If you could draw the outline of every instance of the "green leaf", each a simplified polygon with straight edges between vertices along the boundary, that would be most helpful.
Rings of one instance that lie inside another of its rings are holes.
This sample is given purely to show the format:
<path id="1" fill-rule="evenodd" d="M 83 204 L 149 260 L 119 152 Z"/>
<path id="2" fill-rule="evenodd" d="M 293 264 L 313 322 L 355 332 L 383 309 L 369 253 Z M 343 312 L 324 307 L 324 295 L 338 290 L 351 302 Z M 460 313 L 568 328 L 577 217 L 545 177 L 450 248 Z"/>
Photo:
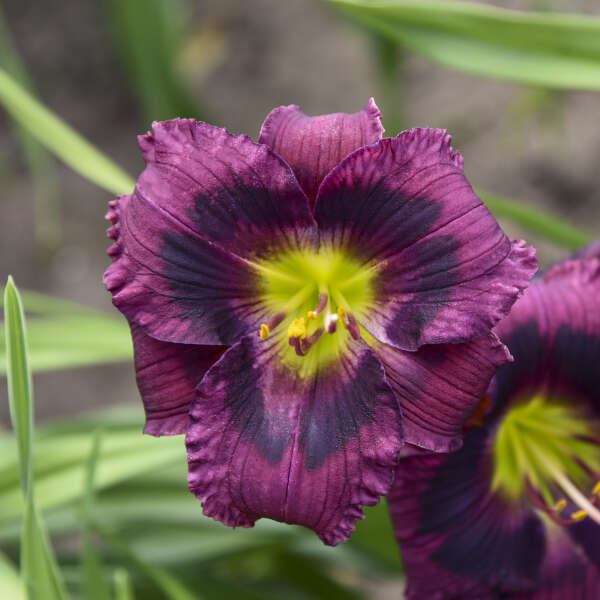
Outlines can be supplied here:
<path id="1" fill-rule="evenodd" d="M 107 0 L 109 21 L 121 59 L 120 63 L 125 65 L 128 79 L 134 92 L 138 96 L 146 117 L 149 121 L 168 119 L 175 117 L 199 117 L 197 108 L 177 68 L 177 61 L 185 26 L 189 21 L 187 13 L 187 3 L 182 0 L 171 0 L 167 4 L 162 0 Z"/>
<path id="2" fill-rule="evenodd" d="M 17 443 L 20 469 L 20 479 L 23 496 L 28 498 L 31 490 L 33 473 L 32 454 L 33 409 L 31 374 L 29 370 L 26 342 L 25 323 L 22 305 L 18 292 L 10 275 L 4 291 L 4 308 L 6 363 L 10 412 Z"/>
<path id="3" fill-rule="evenodd" d="M 131 336 L 128 326 L 124 320 L 101 314 L 97 315 L 81 316 L 76 315 L 47 319 L 31 319 L 29 329 L 31 365 L 34 372 L 126 361 L 131 359 L 133 354 Z"/>
<path id="4" fill-rule="evenodd" d="M 36 139 L 78 173 L 112 194 L 130 193 L 134 186 L 133 180 L 119 167 L 54 114 L 36 100 L 4 70 L 0 68 L 0 102 L 14 119 Z"/>
<path id="5" fill-rule="evenodd" d="M 97 489 L 104 489 L 137 475 L 163 467 L 180 465 L 184 470 L 186 461 L 183 441 L 177 437 L 168 437 L 157 439 L 141 435 L 141 425 L 134 430 L 105 432 L 95 480 Z M 36 491 L 39 505 L 42 509 L 47 510 L 81 499 L 85 491 L 83 484 L 86 457 L 89 450 L 90 433 L 62 434 L 39 440 L 36 446 Z M 11 465 L 9 460 L 0 471 L 0 526 L 19 519 L 23 511 L 23 503 L 16 484 L 11 477 Z M 185 470 L 182 474 L 182 481 L 185 482 Z"/>
<path id="6" fill-rule="evenodd" d="M 34 372 L 126 361 L 132 358 L 132 343 L 129 328 L 125 320 L 82 305 L 35 292 L 28 291 L 23 294 L 25 310 L 31 316 L 28 326 L 29 360 L 31 368 Z M 0 374 L 4 372 L 3 350 L 0 348 Z M 0 336 L 3 329 L 0 324 Z"/>
<path id="7" fill-rule="evenodd" d="M 350 538 L 347 545 L 362 552 L 374 562 L 378 563 L 377 568 L 399 574 L 403 572 L 403 567 L 391 522 L 386 499 L 384 497 L 378 505 L 365 508 L 365 519 L 357 523 L 355 532 Z"/>
<path id="8" fill-rule="evenodd" d="M 31 377 L 28 364 L 24 315 L 20 296 L 10 276 L 5 289 L 4 304 L 6 331 L 6 347 L 9 399 L 12 423 L 15 430 L 19 457 L 21 489 L 25 504 L 21 542 L 21 573 L 27 587 L 29 600 L 63 600 L 66 596 L 54 555 L 48 540 L 46 531 L 36 508 L 34 495 L 32 443 L 33 431 L 33 403 Z"/>
<path id="9" fill-rule="evenodd" d="M 130 579 L 128 572 L 124 568 L 120 568 L 114 571 L 115 600 L 134 600 L 134 597 Z"/>
<path id="10" fill-rule="evenodd" d="M 22 581 L 13 565 L 8 560 L 4 555 L 0 553 L 0 598 L 4 598 L 12 600 L 26 600 L 25 588 Z"/>
<path id="11" fill-rule="evenodd" d="M 558 219 L 543 211 L 524 204 L 519 203 L 500 196 L 478 190 L 478 194 L 493 214 L 498 218 L 503 217 L 531 232 L 539 235 L 547 240 L 567 249 L 575 250 L 594 241 L 592 236 L 565 222 Z"/>
<path id="12" fill-rule="evenodd" d="M 110 598 L 110 591 L 101 560 L 94 543 L 94 536 L 91 527 L 93 517 L 95 490 L 95 475 L 100 452 L 102 430 L 98 429 L 93 434 L 89 456 L 86 467 L 84 479 L 84 492 L 81 511 L 82 515 L 82 567 L 85 596 L 86 600 L 105 600 Z"/>
<path id="13" fill-rule="evenodd" d="M 35 240 L 47 248 L 56 248 L 62 236 L 62 227 L 59 200 L 59 184 L 53 157 L 33 138 L 29 132 L 17 123 L 15 129 L 19 137 L 24 155 L 28 163 L 33 185 L 34 196 L 33 203 Z M 0 8 L 0 65 L 27 89 L 31 92 L 33 87 L 10 34 L 1 5 Z"/>
<path id="14" fill-rule="evenodd" d="M 30 600 L 62 600 L 67 597 L 60 576 L 54 555 L 49 542 L 45 528 L 31 496 L 26 502 L 25 512 L 23 519 L 23 531 L 21 541 L 21 571 L 28 590 L 28 596 Z"/>
<path id="15" fill-rule="evenodd" d="M 600 91 L 600 19 L 582 15 L 551 13 L 538 13 L 509 10 L 476 3 L 451 2 L 436 0 L 329 0 L 357 24 L 386 36 L 413 51 L 445 65 L 465 72 L 537 86 Z"/>
<path id="16" fill-rule="evenodd" d="M 95 528 L 98 533 L 106 544 L 113 549 L 147 577 L 155 583 L 161 590 L 167 600 L 200 600 L 200 596 L 196 595 L 167 571 L 153 564 L 145 563 L 137 554 L 133 552 L 123 540 L 98 523 L 96 523 Z"/>

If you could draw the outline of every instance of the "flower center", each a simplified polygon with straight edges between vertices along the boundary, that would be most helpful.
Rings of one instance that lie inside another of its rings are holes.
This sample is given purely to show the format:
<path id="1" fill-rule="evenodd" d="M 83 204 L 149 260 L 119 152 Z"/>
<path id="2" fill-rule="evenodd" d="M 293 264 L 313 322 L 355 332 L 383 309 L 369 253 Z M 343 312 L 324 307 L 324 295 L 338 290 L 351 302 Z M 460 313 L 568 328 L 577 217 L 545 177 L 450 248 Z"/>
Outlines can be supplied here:
<path id="1" fill-rule="evenodd" d="M 285 342 L 290 352 L 282 350 L 285 358 L 290 359 L 289 352 L 299 358 L 314 355 L 312 359 L 321 363 L 334 358 L 343 348 L 349 337 L 357 339 L 361 336 L 360 322 L 373 302 L 373 279 L 376 273 L 372 268 L 365 266 L 346 252 L 329 249 L 314 251 L 293 251 L 258 265 L 261 278 L 261 298 L 271 313 L 270 319 L 261 324 L 258 334 L 261 339 L 267 340 L 276 332 L 285 332 Z"/>
<path id="2" fill-rule="evenodd" d="M 527 402 L 518 404 L 510 410 L 498 428 L 494 441 L 494 473 L 491 490 L 498 490 L 511 499 L 522 498 L 525 492 L 535 506 L 545 511 L 554 521 L 566 526 L 589 517 L 600 524 L 600 482 L 600 443 L 598 439 L 599 423 L 591 420 L 566 403 L 548 400 L 543 397 L 537 396 Z M 566 510 L 569 499 L 571 508 Z"/>

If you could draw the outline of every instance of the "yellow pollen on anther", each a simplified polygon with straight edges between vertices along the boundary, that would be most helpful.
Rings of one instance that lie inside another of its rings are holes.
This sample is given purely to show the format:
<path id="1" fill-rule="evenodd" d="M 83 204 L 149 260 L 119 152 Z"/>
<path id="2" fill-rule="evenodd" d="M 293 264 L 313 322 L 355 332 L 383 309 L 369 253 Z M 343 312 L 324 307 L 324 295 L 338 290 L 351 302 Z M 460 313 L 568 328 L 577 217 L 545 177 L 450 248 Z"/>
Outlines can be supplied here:
<path id="1" fill-rule="evenodd" d="M 596 483 L 592 491 L 592 495 L 596 495 L 600 494 L 600 481 Z"/>
<path id="2" fill-rule="evenodd" d="M 308 311 L 307 316 L 308 319 L 315 320 L 317 319 L 317 315 L 315 311 Z"/>
<path id="3" fill-rule="evenodd" d="M 338 316 L 341 323 L 344 329 L 347 329 L 347 325 L 345 319 L 346 310 L 343 307 L 339 307 L 337 311 Z"/>
<path id="4" fill-rule="evenodd" d="M 586 518 L 588 515 L 587 511 L 583 510 L 579 510 L 571 514 L 571 518 L 575 521 L 580 521 Z"/>
<path id="5" fill-rule="evenodd" d="M 260 327 L 260 330 L 259 335 L 260 339 L 264 340 L 268 338 L 270 334 L 270 329 L 267 324 L 263 323 L 262 323 Z"/>
<path id="6" fill-rule="evenodd" d="M 292 338 L 297 337 L 303 340 L 306 336 L 307 330 L 306 318 L 295 318 L 289 326 L 288 329 L 288 337 Z"/>
<path id="7" fill-rule="evenodd" d="M 567 503 L 565 499 L 560 499 L 562 500 L 557 501 L 553 508 L 554 512 L 558 515 L 564 510 L 567 504 Z"/>

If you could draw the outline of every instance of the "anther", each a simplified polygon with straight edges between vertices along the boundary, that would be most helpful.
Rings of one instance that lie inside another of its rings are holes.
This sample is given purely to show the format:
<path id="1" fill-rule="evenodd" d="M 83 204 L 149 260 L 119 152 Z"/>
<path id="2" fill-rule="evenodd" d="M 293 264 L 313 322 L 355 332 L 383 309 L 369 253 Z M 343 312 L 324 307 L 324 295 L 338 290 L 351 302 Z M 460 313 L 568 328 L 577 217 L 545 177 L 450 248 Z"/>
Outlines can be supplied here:
<path id="1" fill-rule="evenodd" d="M 596 483 L 592 491 L 592 495 L 600 495 L 600 481 Z"/>
<path id="2" fill-rule="evenodd" d="M 289 326 L 288 329 L 288 338 L 298 338 L 302 339 L 306 337 L 307 329 L 306 318 L 295 318 Z"/>
<path id="3" fill-rule="evenodd" d="M 568 502 L 564 499 L 560 499 L 562 500 L 557 501 L 555 505 L 553 507 L 553 511 L 554 511 L 556 515 L 560 515 L 561 513 L 565 508 Z"/>
<path id="4" fill-rule="evenodd" d="M 260 327 L 259 335 L 260 339 L 264 340 L 268 338 L 270 334 L 270 329 L 268 325 L 264 323 L 262 323 Z"/>
<path id="5" fill-rule="evenodd" d="M 311 320 L 315 320 L 317 319 L 317 315 L 316 311 L 308 311 L 307 314 L 307 318 Z"/>
<path id="6" fill-rule="evenodd" d="M 338 318 L 342 325 L 344 329 L 347 329 L 347 321 L 346 312 L 344 308 L 343 307 L 339 307 L 337 311 Z"/>
<path id="7" fill-rule="evenodd" d="M 588 515 L 587 511 L 583 510 L 580 510 L 575 512 L 570 515 L 571 519 L 572 519 L 577 522 L 582 520 L 586 518 Z"/>

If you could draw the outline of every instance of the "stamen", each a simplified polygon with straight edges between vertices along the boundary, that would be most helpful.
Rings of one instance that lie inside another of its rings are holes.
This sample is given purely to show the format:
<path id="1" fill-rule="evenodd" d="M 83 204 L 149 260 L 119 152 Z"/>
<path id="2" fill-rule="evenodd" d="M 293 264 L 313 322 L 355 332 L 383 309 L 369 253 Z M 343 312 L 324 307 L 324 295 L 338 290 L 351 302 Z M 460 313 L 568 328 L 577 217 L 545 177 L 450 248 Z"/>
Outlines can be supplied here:
<path id="1" fill-rule="evenodd" d="M 586 518 L 588 515 L 587 511 L 583 510 L 579 510 L 579 511 L 573 513 L 569 516 L 575 521 L 580 521 Z"/>
<path id="2" fill-rule="evenodd" d="M 554 511 L 556 515 L 560 515 L 565 508 L 566 508 L 567 502 L 565 499 L 560 499 L 562 500 L 557 501 L 553 508 L 553 512 Z"/>
<path id="3" fill-rule="evenodd" d="M 264 323 L 263 322 L 260 326 L 260 328 L 259 335 L 260 339 L 264 340 L 268 338 L 270 334 L 270 329 L 268 325 Z"/>
<path id="4" fill-rule="evenodd" d="M 353 339 L 358 340 L 360 337 L 360 329 L 354 315 L 350 312 L 347 313 L 348 323 L 347 328 L 349 332 Z"/>
<path id="5" fill-rule="evenodd" d="M 339 320 L 342 325 L 344 329 L 347 329 L 347 321 L 346 312 L 344 308 L 343 307 L 339 307 L 337 311 L 337 314 L 339 318 Z"/>
<path id="6" fill-rule="evenodd" d="M 301 347 L 301 342 L 299 337 L 290 337 L 288 341 L 290 346 L 294 347 L 295 351 L 298 356 L 304 356 L 304 354 Z"/>
<path id="7" fill-rule="evenodd" d="M 307 314 L 307 318 L 311 320 L 315 320 L 317 319 L 317 315 L 316 311 L 308 311 Z"/>
<path id="8" fill-rule="evenodd" d="M 305 318 L 295 318 L 289 326 L 288 329 L 288 338 L 296 338 L 305 339 L 307 332 L 307 326 Z"/>
<path id="9" fill-rule="evenodd" d="M 309 350 L 310 347 L 320 339 L 324 332 L 324 327 L 319 327 L 314 333 L 302 340 L 301 348 L 305 354 Z"/>
<path id="10" fill-rule="evenodd" d="M 268 326 L 270 330 L 272 330 L 276 327 L 284 320 L 286 316 L 286 312 L 278 312 L 280 313 L 276 313 L 268 323 Z"/>
<path id="11" fill-rule="evenodd" d="M 577 518 L 573 515 L 577 515 L 582 512 L 583 512 L 597 523 L 600 524 L 600 512 L 580 491 L 559 469 L 553 468 L 551 472 L 557 482 L 566 494 L 581 510 L 571 515 L 572 518 Z"/>
<path id="12" fill-rule="evenodd" d="M 600 481 L 596 483 L 592 491 L 592 495 L 600 495 Z"/>
<path id="13" fill-rule="evenodd" d="M 561 527 L 565 527 L 574 523 L 574 521 L 560 517 L 560 514 L 566 505 L 566 500 L 561 500 L 554 505 L 554 507 L 549 507 L 544 500 L 539 492 L 537 491 L 527 481 L 527 490 L 529 497 L 535 506 L 536 506 L 545 512 L 551 520 Z"/>
<path id="14" fill-rule="evenodd" d="M 319 296 L 319 300 L 317 308 L 314 312 L 316 313 L 314 314 L 320 314 L 325 308 L 328 302 L 329 297 L 327 293 L 322 292 Z"/>

